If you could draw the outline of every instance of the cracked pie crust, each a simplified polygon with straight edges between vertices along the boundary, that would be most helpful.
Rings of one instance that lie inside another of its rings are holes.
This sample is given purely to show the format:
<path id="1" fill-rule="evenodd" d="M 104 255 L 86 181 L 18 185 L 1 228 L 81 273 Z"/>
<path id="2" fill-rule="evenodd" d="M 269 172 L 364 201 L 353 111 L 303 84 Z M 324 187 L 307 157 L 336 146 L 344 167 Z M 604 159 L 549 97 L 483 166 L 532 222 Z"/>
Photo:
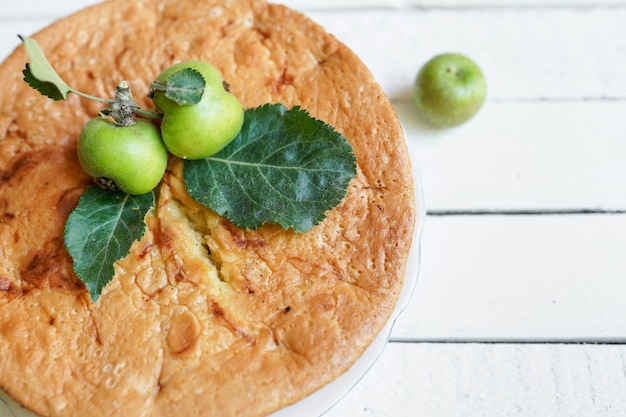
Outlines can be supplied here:
<path id="1" fill-rule="evenodd" d="M 147 217 L 147 233 L 116 266 L 116 274 L 95 304 L 73 272 L 72 262 L 63 245 L 63 230 L 66 219 L 90 181 L 77 162 L 75 145 L 83 124 L 102 108 L 72 94 L 66 102 L 55 102 L 39 95 L 21 80 L 27 57 L 21 45 L 0 67 L 0 229 L 0 387 L 37 415 L 58 417 L 141 416 L 263 416 L 301 399 L 341 375 L 355 362 L 388 320 L 401 289 L 415 220 L 414 193 L 407 149 L 397 116 L 378 84 L 352 51 L 306 17 L 287 8 L 255 0 L 109 0 L 58 21 L 34 36 L 60 75 L 76 89 L 106 98 L 120 80 L 128 80 L 140 107 L 151 108 L 146 96 L 150 83 L 162 69 L 179 61 L 200 59 L 216 65 L 246 109 L 272 102 L 299 106 L 338 129 L 355 148 L 358 168 L 344 201 L 308 233 L 298 234 L 269 224 L 254 231 L 240 229 L 188 197 L 182 179 L 182 162 L 172 158 L 158 194 L 158 203 Z"/>

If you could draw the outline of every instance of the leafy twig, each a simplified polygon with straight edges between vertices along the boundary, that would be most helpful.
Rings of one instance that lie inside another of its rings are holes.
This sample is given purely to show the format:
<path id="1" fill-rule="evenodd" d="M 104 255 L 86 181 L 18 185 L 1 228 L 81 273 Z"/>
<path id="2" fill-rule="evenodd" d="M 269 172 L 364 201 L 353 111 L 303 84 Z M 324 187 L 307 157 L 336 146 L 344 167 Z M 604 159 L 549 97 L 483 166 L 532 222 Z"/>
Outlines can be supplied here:
<path id="1" fill-rule="evenodd" d="M 97 101 L 110 104 L 112 100 L 105 99 L 89 95 L 78 91 L 69 86 L 58 74 L 51 65 L 37 42 L 33 39 L 26 36 L 18 35 L 24 44 L 30 61 L 24 70 L 24 79 L 30 86 L 44 95 L 54 100 L 65 100 L 70 92 L 86 98 Z"/>
<path id="2" fill-rule="evenodd" d="M 33 39 L 26 36 L 18 35 L 24 44 L 29 60 L 23 72 L 25 82 L 40 93 L 56 101 L 65 100 L 70 93 L 95 101 L 107 104 L 112 107 L 109 112 L 115 113 L 117 107 L 122 106 L 134 113 L 151 118 L 158 118 L 162 115 L 141 109 L 138 105 L 134 103 L 130 97 L 130 89 L 127 83 L 123 81 L 118 85 L 117 90 L 119 92 L 120 87 L 126 90 L 121 101 L 118 93 L 114 99 L 107 99 L 94 96 L 77 90 L 71 87 L 62 79 L 49 62 L 39 44 Z M 120 118 L 120 124 L 128 124 Z M 115 114 L 111 116 L 117 120 Z"/>

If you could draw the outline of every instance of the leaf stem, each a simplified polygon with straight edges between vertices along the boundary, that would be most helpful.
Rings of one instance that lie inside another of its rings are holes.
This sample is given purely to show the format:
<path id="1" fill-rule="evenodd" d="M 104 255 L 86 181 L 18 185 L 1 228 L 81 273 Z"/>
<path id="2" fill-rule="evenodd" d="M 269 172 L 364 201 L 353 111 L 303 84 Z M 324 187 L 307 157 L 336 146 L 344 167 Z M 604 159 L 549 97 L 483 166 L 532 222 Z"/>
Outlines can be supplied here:
<path id="1" fill-rule="evenodd" d="M 94 96 L 72 89 L 70 91 L 75 94 L 84 98 L 103 103 L 110 104 L 114 102 L 116 100 L 110 99 L 106 99 Z"/>
<path id="2" fill-rule="evenodd" d="M 136 114 L 149 118 L 156 119 L 160 119 L 164 116 L 162 114 L 148 111 L 146 110 L 141 109 L 140 107 L 137 107 L 133 109 Z"/>
<path id="3" fill-rule="evenodd" d="M 168 87 L 168 86 L 156 81 L 154 81 L 150 83 L 150 91 L 152 92 L 159 91 L 163 91 L 163 92 L 167 91 Z"/>

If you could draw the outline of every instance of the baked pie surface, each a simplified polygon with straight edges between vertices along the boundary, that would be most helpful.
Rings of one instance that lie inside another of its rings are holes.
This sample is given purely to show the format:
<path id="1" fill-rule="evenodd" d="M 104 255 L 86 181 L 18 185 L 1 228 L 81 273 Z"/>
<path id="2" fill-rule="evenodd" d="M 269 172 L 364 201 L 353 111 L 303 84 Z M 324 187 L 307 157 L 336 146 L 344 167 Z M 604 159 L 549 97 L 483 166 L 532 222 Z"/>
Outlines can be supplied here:
<path id="1" fill-rule="evenodd" d="M 392 107 L 375 80 L 354 53 L 312 21 L 291 9 L 257 0 L 108 0 L 57 22 L 35 35 L 54 68 L 77 90 L 108 98 L 118 82 L 127 79 L 140 106 L 149 109 L 148 85 L 162 69 L 176 62 L 197 59 L 216 65 L 246 109 L 271 102 L 300 106 L 338 129 L 354 147 L 358 168 L 344 201 L 308 233 L 300 234 L 269 224 L 254 231 L 242 230 L 192 200 L 184 189 L 181 160 L 172 159 L 158 193 L 158 204 L 147 217 L 147 233 L 116 266 L 116 276 L 94 304 L 83 285 L 75 276 L 62 238 L 65 221 L 90 181 L 77 162 L 75 144 L 84 123 L 99 112 L 102 106 L 71 95 L 66 102 L 54 102 L 38 94 L 21 80 L 27 57 L 21 46 L 0 67 L 0 235 L 0 386 L 28 408 L 43 416 L 263 416 L 300 399 L 327 384 L 349 368 L 381 330 L 393 310 L 402 285 L 416 214 L 409 158 L 401 126 Z"/>

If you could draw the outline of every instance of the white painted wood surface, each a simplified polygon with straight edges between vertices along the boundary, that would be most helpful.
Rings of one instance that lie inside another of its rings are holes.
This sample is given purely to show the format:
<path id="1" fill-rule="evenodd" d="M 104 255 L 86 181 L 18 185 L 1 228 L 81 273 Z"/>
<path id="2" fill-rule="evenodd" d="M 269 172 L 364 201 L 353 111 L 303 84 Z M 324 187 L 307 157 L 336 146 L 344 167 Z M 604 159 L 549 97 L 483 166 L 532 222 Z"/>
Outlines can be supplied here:
<path id="1" fill-rule="evenodd" d="M 626 349 L 623 345 L 493 344 L 415 344 L 391 343 L 371 370 L 346 398 L 324 417 L 450 417 L 454 416 L 485 417 L 559 417 L 622 417 L 626 408 L 626 379 L 622 365 L 625 361 Z"/>
<path id="2" fill-rule="evenodd" d="M 626 416 L 626 132 L 626 0 L 284 0 L 285 4 L 304 12 L 353 49 L 370 68 L 398 111 L 419 164 L 428 214 L 422 240 L 422 268 L 413 300 L 396 324 L 391 341 L 379 361 L 347 397 L 326 414 L 330 417 L 479 416 Z M 411 99 L 412 85 L 419 66 L 436 53 L 458 50 L 474 58 L 487 74 L 488 100 L 477 117 L 462 127 L 441 131 L 429 129 L 415 114 Z M 18 44 L 17 33 L 31 34 L 56 19 L 97 1 L 24 0 L 0 3 L 0 60 Z"/>

